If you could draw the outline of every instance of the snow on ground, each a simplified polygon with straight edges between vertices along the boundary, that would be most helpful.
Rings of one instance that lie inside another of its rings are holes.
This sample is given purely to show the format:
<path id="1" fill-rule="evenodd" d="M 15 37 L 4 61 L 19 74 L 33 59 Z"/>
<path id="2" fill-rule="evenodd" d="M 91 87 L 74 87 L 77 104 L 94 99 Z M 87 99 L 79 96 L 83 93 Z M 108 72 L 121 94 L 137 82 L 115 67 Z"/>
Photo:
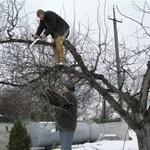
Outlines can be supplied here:
<path id="1" fill-rule="evenodd" d="M 133 140 L 123 141 L 118 141 L 112 140 L 114 141 L 106 140 L 99 141 L 92 143 L 85 143 L 81 145 L 75 145 L 71 146 L 73 147 L 73 150 L 138 150 L 138 146 L 137 139 L 135 132 L 133 130 L 129 130 L 129 137 L 133 138 L 131 139 Z"/>

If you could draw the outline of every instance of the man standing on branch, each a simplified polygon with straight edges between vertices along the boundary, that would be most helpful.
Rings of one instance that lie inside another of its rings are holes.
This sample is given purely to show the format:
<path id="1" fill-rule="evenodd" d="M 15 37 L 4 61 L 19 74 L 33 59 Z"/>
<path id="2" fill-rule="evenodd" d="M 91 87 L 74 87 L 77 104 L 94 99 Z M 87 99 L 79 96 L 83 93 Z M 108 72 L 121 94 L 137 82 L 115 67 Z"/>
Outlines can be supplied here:
<path id="1" fill-rule="evenodd" d="M 41 36 L 41 38 L 45 38 L 50 34 L 54 40 L 53 50 L 55 54 L 58 59 L 58 61 L 60 65 L 63 65 L 65 61 L 64 56 L 63 47 L 63 43 L 68 36 L 69 34 L 69 24 L 68 26 L 67 22 L 54 12 L 50 11 L 45 11 L 41 9 L 40 8 L 37 12 L 37 15 L 40 20 L 40 23 L 38 28 L 36 34 L 32 35 L 34 36 L 32 37 L 36 39 L 38 36 L 42 35 Z M 44 29 L 45 29 L 45 32 L 41 35 Z"/>

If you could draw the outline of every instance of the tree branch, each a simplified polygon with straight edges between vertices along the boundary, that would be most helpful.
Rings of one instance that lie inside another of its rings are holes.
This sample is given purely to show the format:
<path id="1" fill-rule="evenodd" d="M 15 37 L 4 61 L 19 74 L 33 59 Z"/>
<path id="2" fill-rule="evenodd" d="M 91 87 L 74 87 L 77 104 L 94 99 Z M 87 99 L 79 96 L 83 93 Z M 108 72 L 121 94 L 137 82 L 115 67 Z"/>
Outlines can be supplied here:
<path id="1" fill-rule="evenodd" d="M 146 124 L 150 122 L 150 113 L 145 117 L 144 118 L 139 124 L 139 127 L 143 128 Z"/>
<path id="2" fill-rule="evenodd" d="M 77 52 L 75 47 L 71 45 L 72 44 L 68 41 L 65 41 L 64 45 L 69 51 L 70 49 L 70 51 L 78 63 L 82 70 L 82 71 L 85 75 L 87 80 L 91 85 L 93 87 L 105 98 L 103 99 L 106 99 L 111 105 L 123 118 L 130 126 L 131 127 L 138 128 L 138 127 L 135 121 L 133 120 L 134 118 L 128 114 L 129 113 L 125 111 L 118 102 L 116 102 L 114 98 L 97 82 L 94 77 L 87 68 L 84 63 L 81 57 Z"/>
<path id="3" fill-rule="evenodd" d="M 0 81 L 0 84 L 13 86 L 15 87 L 24 86 L 20 84 L 17 84 L 9 82 L 4 81 Z"/>
<path id="4" fill-rule="evenodd" d="M 110 84 L 106 78 L 101 74 L 94 74 L 94 73 L 89 71 L 82 60 L 81 56 L 78 53 L 77 55 L 76 49 L 75 47 L 71 45 L 69 41 L 65 41 L 64 44 L 65 48 L 70 50 L 70 51 L 78 63 L 82 70 L 82 72 L 75 70 L 74 68 L 65 66 L 61 67 L 57 65 L 53 67 L 45 67 L 45 71 L 41 72 L 38 77 L 34 79 L 23 85 L 20 85 L 21 86 L 27 86 L 27 84 L 31 84 L 36 82 L 43 78 L 48 73 L 52 71 L 57 67 L 58 71 L 63 71 L 66 73 L 71 73 L 76 74 L 79 78 L 83 78 L 89 81 L 94 88 L 111 104 L 125 120 L 127 120 L 126 115 L 127 117 L 127 112 L 121 107 L 119 103 L 115 101 L 115 100 L 109 93 L 109 92 L 120 93 L 120 94 L 129 105 L 130 99 L 131 101 L 131 96 L 126 94 L 119 90 L 114 86 Z M 11 40 L 1 41 L 0 43 L 16 42 L 28 44 L 30 44 L 34 41 L 29 40 L 13 39 L 9 39 Z M 54 44 L 44 41 L 37 41 L 36 45 L 37 44 L 40 44 L 48 46 L 52 46 Z M 96 80 L 100 80 L 109 88 L 107 89 L 103 88 Z M 19 85 L 5 82 L 1 81 L 0 84 L 8 84 L 14 86 L 19 86 Z M 43 67 L 45 66 L 40 66 Z"/>
<path id="5" fill-rule="evenodd" d="M 32 44 L 33 41 L 31 40 L 25 39 L 27 40 L 17 39 L 10 39 L 8 40 L 0 41 L 0 44 L 9 43 L 13 43 L 11 42 L 15 43 L 19 43 Z M 41 44 L 47 46 L 51 46 L 54 44 L 44 41 L 38 41 L 34 44 Z"/>
<path id="6" fill-rule="evenodd" d="M 144 76 L 142 85 L 141 90 L 140 100 L 141 112 L 144 112 L 145 111 L 147 107 L 147 103 L 148 95 L 150 87 L 150 61 L 149 61 L 147 66 L 148 66 L 147 70 Z"/>

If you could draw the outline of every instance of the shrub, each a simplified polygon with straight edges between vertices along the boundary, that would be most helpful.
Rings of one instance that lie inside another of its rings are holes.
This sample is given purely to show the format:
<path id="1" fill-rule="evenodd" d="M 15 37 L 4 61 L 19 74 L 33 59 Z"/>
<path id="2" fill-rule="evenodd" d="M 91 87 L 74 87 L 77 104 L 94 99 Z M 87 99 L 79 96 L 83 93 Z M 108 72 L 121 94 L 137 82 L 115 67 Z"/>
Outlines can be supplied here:
<path id="1" fill-rule="evenodd" d="M 22 125 L 21 121 L 17 121 L 14 125 L 12 129 L 11 130 L 9 138 L 9 141 L 7 146 L 7 150 L 29 150 L 31 146 L 31 140 L 29 135 L 25 126 Z"/>

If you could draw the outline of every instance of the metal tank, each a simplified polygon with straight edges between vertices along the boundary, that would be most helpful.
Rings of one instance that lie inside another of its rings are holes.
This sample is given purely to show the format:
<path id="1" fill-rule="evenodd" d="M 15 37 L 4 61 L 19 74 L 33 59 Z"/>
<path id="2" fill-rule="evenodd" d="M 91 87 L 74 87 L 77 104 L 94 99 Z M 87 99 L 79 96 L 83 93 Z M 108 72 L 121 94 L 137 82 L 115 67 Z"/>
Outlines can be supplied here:
<path id="1" fill-rule="evenodd" d="M 55 145 L 59 145 L 60 143 L 59 131 L 56 131 L 55 127 L 55 123 L 53 122 L 42 122 L 38 123 L 32 123 L 30 127 L 30 135 L 32 142 L 32 146 L 35 147 L 43 147 Z M 99 125 L 93 122 L 77 122 L 77 127 L 75 131 L 73 140 L 73 144 L 80 144 L 86 142 L 93 142 L 97 140 L 98 140 L 100 134 L 100 130 Z"/>

